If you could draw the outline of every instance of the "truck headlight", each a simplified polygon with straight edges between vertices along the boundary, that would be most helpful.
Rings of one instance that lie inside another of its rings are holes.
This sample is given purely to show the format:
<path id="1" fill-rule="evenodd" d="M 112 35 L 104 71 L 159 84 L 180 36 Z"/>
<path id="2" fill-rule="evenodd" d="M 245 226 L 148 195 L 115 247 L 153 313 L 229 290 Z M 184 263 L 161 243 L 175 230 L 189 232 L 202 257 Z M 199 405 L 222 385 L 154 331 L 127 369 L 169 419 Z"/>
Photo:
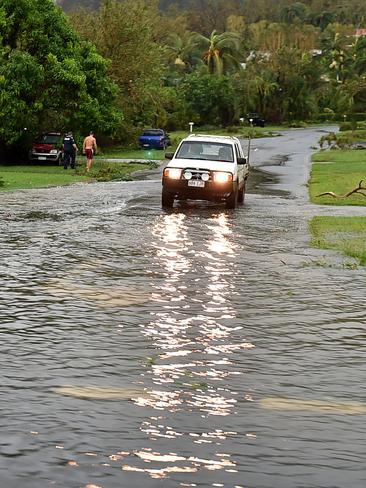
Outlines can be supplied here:
<path id="1" fill-rule="evenodd" d="M 181 178 L 182 170 L 178 168 L 165 168 L 164 173 L 164 177 L 166 177 L 172 179 L 179 179 Z"/>
<path id="2" fill-rule="evenodd" d="M 225 183 L 229 182 L 233 180 L 233 177 L 232 173 L 226 172 L 214 172 L 213 174 L 213 178 L 214 182 L 219 183 Z"/>
<path id="3" fill-rule="evenodd" d="M 50 149 L 50 154 L 57 154 L 58 150 L 56 149 L 52 149 L 51 151 Z"/>

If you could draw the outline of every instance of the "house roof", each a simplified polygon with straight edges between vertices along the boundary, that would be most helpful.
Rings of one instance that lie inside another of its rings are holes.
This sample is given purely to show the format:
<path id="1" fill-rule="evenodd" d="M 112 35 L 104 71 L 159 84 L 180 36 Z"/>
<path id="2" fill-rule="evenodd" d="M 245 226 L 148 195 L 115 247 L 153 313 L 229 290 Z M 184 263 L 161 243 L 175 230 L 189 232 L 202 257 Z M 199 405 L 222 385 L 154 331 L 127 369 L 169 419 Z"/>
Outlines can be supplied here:
<path id="1" fill-rule="evenodd" d="M 355 37 L 359 37 L 366 36 L 366 28 L 359 28 L 357 29 L 356 29 L 355 33 Z"/>

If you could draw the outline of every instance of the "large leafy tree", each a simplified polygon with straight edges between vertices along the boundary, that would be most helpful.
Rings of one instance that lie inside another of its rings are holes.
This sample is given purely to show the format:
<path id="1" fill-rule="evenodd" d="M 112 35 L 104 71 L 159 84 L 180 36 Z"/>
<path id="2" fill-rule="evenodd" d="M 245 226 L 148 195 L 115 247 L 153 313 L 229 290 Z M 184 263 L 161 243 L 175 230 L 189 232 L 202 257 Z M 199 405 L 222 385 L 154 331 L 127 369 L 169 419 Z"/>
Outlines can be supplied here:
<path id="1" fill-rule="evenodd" d="M 114 110 L 114 101 L 116 94 L 116 87 L 107 77 L 107 63 L 97 52 L 92 44 L 81 41 L 72 29 L 61 9 L 51 0 L 2 0 L 0 10 L 0 145 L 4 146 L 20 143 L 25 137 L 24 128 L 30 136 L 42 129 L 72 129 L 76 131 L 86 131 L 92 127 L 99 132 L 109 133 L 114 131 L 120 119 L 120 114 Z"/>
<path id="2" fill-rule="evenodd" d="M 257 60 L 252 60 L 247 66 L 235 79 L 236 95 L 238 99 L 239 115 L 241 116 L 249 112 L 258 112 L 267 118 L 273 118 L 273 112 L 271 112 L 273 101 L 277 96 L 279 86 L 276 82 L 274 73 L 263 63 L 258 63 Z"/>
<path id="3" fill-rule="evenodd" d="M 365 75 L 366 69 L 366 37 L 360 37 L 351 45 L 349 47 L 347 62 L 347 76 L 344 78 L 342 83 L 338 83 L 334 88 L 334 98 L 337 102 L 335 109 L 348 114 L 352 117 L 354 112 L 364 112 L 366 104 L 366 79 Z"/>
<path id="4" fill-rule="evenodd" d="M 157 2 L 146 2 L 142 0 L 136 0 L 133 4 L 126 0 L 104 0 L 100 9 L 96 12 L 80 11 L 72 14 L 71 21 L 79 33 L 84 38 L 94 42 L 100 53 L 111 61 L 109 73 L 120 89 L 118 100 L 125 116 L 121 137 L 126 136 L 132 138 L 135 127 L 158 123 L 165 118 L 165 95 L 163 87 L 163 77 L 165 69 L 162 62 L 164 49 L 154 40 Z"/>
<path id="5" fill-rule="evenodd" d="M 299 49 L 304 52 L 308 52 L 318 47 L 319 30 L 311 25 L 292 24 L 291 26 L 284 23 L 269 23 L 265 21 L 261 21 L 250 25 L 249 32 L 253 49 L 258 52 L 265 52 L 269 54 L 274 52 L 283 47 L 291 47 Z"/>
<path id="6" fill-rule="evenodd" d="M 318 108 L 317 90 L 322 87 L 321 73 L 317 58 L 310 53 L 305 53 L 295 48 L 282 47 L 269 61 L 269 67 L 275 75 L 278 88 L 277 95 L 273 100 L 274 107 L 277 108 L 277 112 L 279 120 L 305 120 L 311 118 L 317 114 Z"/>
<path id="7" fill-rule="evenodd" d="M 352 50 L 352 42 L 354 30 L 354 26 L 346 26 L 336 23 L 328 26 L 322 34 L 322 57 L 328 76 L 337 83 L 343 83 L 348 79 L 351 74 L 350 69 L 353 63 L 352 59 L 353 55 Z"/>
<path id="8" fill-rule="evenodd" d="M 249 60 L 246 67 L 237 78 L 237 89 L 243 114 L 247 111 L 260 111 L 267 118 L 274 121 L 295 120 L 304 120 L 315 116 L 319 109 L 319 100 L 323 95 L 324 82 L 321 77 L 322 73 L 318 56 L 295 48 L 283 47 L 267 55 L 255 57 Z"/>
<path id="9" fill-rule="evenodd" d="M 189 14 L 187 19 L 189 30 L 199 32 L 208 37 L 212 31 L 216 30 L 221 32 L 225 30 L 228 18 L 232 15 L 240 15 L 242 4 L 242 0 L 190 0 L 187 2 L 182 2 L 187 4 L 189 8 Z"/>
<path id="10" fill-rule="evenodd" d="M 284 22 L 289 23 L 300 23 L 305 22 L 309 14 L 309 10 L 307 6 L 303 3 L 299 2 L 295 2 L 290 5 L 287 5 L 283 7 L 280 14 Z"/>
<path id="11" fill-rule="evenodd" d="M 232 123 L 236 113 L 236 99 L 231 78 L 223 75 L 192 73 L 185 78 L 181 85 L 181 90 L 185 100 L 187 108 L 187 113 L 192 121 L 200 125 L 212 124 L 219 125 L 227 125 Z"/>

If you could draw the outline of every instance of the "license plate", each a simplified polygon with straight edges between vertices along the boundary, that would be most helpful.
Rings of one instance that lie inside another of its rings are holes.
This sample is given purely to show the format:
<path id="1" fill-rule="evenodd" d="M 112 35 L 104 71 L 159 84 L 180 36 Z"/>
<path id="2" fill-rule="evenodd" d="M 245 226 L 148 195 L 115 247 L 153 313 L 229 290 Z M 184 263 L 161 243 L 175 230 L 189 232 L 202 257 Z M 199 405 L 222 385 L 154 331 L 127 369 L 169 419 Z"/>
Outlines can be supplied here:
<path id="1" fill-rule="evenodd" d="M 150 147 L 150 145 L 148 144 L 143 144 L 143 147 Z"/>
<path id="2" fill-rule="evenodd" d="M 205 182 L 201 180 L 188 180 L 188 186 L 195 187 L 203 187 L 205 186 Z"/>
<path id="3" fill-rule="evenodd" d="M 42 156 L 39 156 L 38 159 L 41 160 L 46 160 L 46 157 Z"/>

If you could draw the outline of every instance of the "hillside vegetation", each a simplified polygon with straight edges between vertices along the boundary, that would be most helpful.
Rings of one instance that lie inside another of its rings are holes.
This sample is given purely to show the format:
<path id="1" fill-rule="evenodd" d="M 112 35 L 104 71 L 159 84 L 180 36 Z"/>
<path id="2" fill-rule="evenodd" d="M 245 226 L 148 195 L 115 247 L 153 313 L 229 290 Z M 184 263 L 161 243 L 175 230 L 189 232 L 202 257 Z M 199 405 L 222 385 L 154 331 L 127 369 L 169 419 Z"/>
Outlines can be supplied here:
<path id="1" fill-rule="evenodd" d="M 145 126 L 158 126 L 173 130 L 187 129 L 189 122 L 194 122 L 195 128 L 230 127 L 248 124 L 247 113 L 258 112 L 267 121 L 278 124 L 300 125 L 307 121 L 348 122 L 353 130 L 365 118 L 366 94 L 366 38 L 359 29 L 366 17 L 366 5 L 364 0 L 339 1 L 309 0 L 294 2 L 287 0 L 199 0 L 170 2 L 166 0 L 105 0 L 100 3 L 90 0 L 59 0 L 66 13 L 51 0 L 4 0 L 0 8 L 1 34 L 0 41 L 0 155 L 10 147 L 26 147 L 35 133 L 43 129 L 64 131 L 72 129 L 78 136 L 93 128 L 103 143 L 136 144 L 136 136 Z"/>

